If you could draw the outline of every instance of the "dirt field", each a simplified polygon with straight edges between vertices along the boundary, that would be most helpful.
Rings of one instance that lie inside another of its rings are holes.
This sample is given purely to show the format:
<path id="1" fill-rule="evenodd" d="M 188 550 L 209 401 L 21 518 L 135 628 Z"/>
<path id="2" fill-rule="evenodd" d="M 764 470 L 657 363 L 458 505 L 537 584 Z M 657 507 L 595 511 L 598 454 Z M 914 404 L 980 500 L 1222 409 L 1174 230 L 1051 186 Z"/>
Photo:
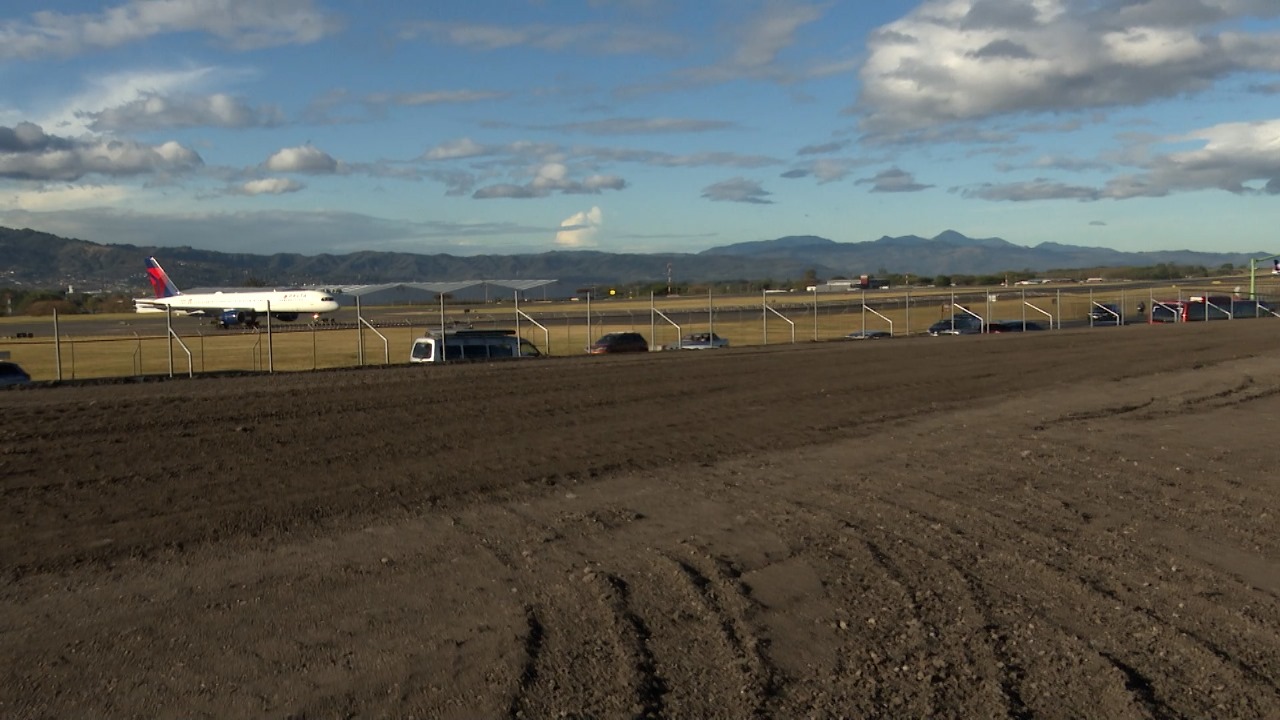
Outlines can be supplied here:
<path id="1" fill-rule="evenodd" d="M 0 391 L 0 717 L 341 718 L 770 717 L 1005 718 L 1280 718 L 1280 443 L 1280 321 L 1247 321 L 974 337 L 905 339 L 772 348 Z"/>

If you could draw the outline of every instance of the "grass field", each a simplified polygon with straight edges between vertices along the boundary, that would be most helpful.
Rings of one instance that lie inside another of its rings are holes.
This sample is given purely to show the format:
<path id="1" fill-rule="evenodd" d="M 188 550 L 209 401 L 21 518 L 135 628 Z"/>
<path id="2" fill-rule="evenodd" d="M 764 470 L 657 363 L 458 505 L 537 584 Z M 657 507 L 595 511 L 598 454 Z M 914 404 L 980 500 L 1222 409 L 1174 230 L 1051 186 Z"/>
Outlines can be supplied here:
<path id="1" fill-rule="evenodd" d="M 908 312 L 905 293 L 894 291 L 831 294 L 781 293 L 763 297 L 770 310 L 763 310 L 761 296 L 663 298 L 650 305 L 650 300 L 613 298 L 590 303 L 590 327 L 586 302 L 524 303 L 519 309 L 545 327 L 545 331 L 522 317 L 518 320 L 512 303 L 446 308 L 444 322 L 458 326 L 520 328 L 522 335 L 553 356 L 579 355 L 590 342 L 606 332 L 625 330 L 643 333 L 653 348 L 676 342 L 681 334 L 709 330 L 714 309 L 714 331 L 736 347 L 838 339 L 855 330 L 893 330 L 895 336 L 922 333 L 930 324 L 951 314 L 952 302 L 991 320 L 1027 319 L 1048 326 L 1055 320 L 1080 320 L 1095 302 L 1120 302 L 1130 313 L 1147 298 L 1176 296 L 1177 288 L 1135 290 L 1112 286 L 1085 290 L 1073 285 L 1068 292 L 1046 289 L 1026 291 L 1003 288 L 953 293 L 950 289 L 912 290 Z M 365 365 L 405 363 L 413 338 L 442 321 L 438 307 L 365 308 L 364 315 L 381 323 L 406 323 L 371 329 L 299 329 L 289 323 L 274 323 L 275 332 L 225 331 L 201 324 L 196 331 L 187 318 L 180 326 L 181 343 L 166 339 L 162 328 L 135 336 L 91 331 L 113 322 L 127 323 L 138 319 L 134 314 L 60 317 L 61 344 L 54 344 L 52 326 L 32 339 L 0 339 L 0 351 L 6 351 L 37 380 L 57 379 L 59 358 L 63 379 L 76 379 L 237 371 L 295 371 L 359 365 L 362 340 Z M 10 335 L 4 329 L 20 322 L 30 326 L 33 318 L 0 318 L 0 336 Z M 354 311 L 339 311 L 339 322 L 354 322 Z"/>

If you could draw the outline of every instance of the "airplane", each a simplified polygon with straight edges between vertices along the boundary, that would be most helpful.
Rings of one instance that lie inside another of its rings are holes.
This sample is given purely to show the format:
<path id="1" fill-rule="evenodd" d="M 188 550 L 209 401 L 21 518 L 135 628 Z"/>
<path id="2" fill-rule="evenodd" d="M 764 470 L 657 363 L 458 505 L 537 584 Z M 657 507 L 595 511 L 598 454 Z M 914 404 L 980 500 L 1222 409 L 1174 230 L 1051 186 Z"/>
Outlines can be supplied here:
<path id="1" fill-rule="evenodd" d="M 155 294 L 155 298 L 134 298 L 136 312 L 160 312 L 173 311 L 192 316 L 213 317 L 223 329 L 239 324 L 249 327 L 257 327 L 258 316 L 267 314 L 269 308 L 271 318 L 283 321 L 293 321 L 303 314 L 317 315 L 338 310 L 340 306 L 332 296 L 318 291 L 296 289 L 284 290 L 240 291 L 188 294 L 182 294 L 153 256 L 146 259 L 147 276 Z"/>

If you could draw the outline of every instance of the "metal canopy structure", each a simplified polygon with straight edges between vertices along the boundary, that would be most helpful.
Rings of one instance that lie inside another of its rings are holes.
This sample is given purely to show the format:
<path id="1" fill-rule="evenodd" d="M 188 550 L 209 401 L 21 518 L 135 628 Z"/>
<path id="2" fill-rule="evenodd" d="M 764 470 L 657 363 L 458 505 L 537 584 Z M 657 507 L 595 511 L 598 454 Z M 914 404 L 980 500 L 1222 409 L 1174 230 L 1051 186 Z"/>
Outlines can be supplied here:
<path id="1" fill-rule="evenodd" d="M 332 293 L 339 303 L 346 305 L 354 304 L 356 298 L 402 302 L 409 301 L 418 302 L 435 300 L 438 295 L 458 293 L 469 289 L 484 287 L 487 300 L 489 286 L 501 288 L 507 291 L 524 293 L 529 290 L 554 284 L 557 280 L 549 279 L 483 279 L 481 280 L 416 282 L 314 286 L 309 289 L 318 289 Z"/>
<path id="2" fill-rule="evenodd" d="M 477 286 L 488 285 L 523 291 L 555 283 L 557 280 L 543 279 L 517 280 L 492 279 L 479 280 L 427 282 L 391 283 L 360 285 L 327 285 L 322 288 L 347 294 L 360 296 L 393 289 L 409 289 L 437 293 L 449 293 Z M 318 290 L 322 286 L 316 286 Z"/>

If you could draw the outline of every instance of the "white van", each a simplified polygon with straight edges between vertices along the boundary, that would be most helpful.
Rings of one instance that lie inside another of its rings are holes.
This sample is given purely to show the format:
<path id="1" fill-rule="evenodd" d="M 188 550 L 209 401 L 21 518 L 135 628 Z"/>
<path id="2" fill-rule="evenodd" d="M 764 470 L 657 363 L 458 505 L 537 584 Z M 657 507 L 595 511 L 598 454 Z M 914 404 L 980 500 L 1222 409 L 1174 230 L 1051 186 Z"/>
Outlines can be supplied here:
<path id="1" fill-rule="evenodd" d="M 538 357 L 542 354 L 534 344 L 517 336 L 514 330 L 450 330 L 445 332 L 433 331 L 414 340 L 408 360 L 412 363 L 434 363 L 456 361 L 483 361 L 504 359 Z"/>

